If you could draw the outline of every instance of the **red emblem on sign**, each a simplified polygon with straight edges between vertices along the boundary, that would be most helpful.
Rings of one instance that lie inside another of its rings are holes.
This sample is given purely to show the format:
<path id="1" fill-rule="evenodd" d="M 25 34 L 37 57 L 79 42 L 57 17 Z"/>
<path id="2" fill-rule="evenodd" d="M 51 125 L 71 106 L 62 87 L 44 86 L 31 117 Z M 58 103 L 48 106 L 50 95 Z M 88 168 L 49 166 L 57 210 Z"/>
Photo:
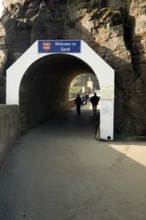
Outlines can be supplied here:
<path id="1" fill-rule="evenodd" d="M 42 47 L 44 51 L 49 51 L 51 48 L 51 43 L 46 41 L 47 42 L 42 42 Z"/>

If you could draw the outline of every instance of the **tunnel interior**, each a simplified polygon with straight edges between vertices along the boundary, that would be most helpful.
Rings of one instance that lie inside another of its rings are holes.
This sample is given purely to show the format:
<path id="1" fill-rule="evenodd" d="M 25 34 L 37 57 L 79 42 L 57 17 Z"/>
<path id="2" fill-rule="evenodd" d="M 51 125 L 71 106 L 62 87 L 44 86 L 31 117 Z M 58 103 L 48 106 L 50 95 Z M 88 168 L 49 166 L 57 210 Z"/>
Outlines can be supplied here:
<path id="1" fill-rule="evenodd" d="M 19 92 L 20 117 L 21 122 L 23 131 L 35 126 L 47 120 L 52 117 L 61 112 L 67 111 L 70 107 L 69 96 L 69 87 L 72 80 L 77 76 L 83 73 L 87 73 L 94 74 L 94 73 L 90 66 L 86 63 L 80 59 L 72 55 L 60 54 L 55 54 L 51 55 L 48 55 L 44 57 L 39 59 L 30 66 L 25 73 L 21 81 Z"/>

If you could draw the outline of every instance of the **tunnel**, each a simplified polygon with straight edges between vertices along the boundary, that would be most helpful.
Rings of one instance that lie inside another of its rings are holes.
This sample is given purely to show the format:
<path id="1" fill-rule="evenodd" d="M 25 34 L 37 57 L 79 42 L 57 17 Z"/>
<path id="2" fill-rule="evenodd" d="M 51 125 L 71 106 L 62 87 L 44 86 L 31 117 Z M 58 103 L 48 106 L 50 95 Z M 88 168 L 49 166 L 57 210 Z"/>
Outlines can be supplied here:
<path id="1" fill-rule="evenodd" d="M 20 109 L 20 118 L 23 125 L 23 129 L 28 129 L 47 120 L 57 114 L 65 111 L 70 108 L 70 102 L 68 101 L 69 95 L 69 86 L 72 80 L 77 76 L 83 73 L 94 74 L 98 80 L 101 94 L 100 105 L 100 139 L 107 140 L 112 140 L 114 136 L 114 93 L 115 73 L 114 69 L 107 64 L 87 43 L 82 40 L 38 40 L 32 44 L 30 48 L 29 48 L 6 70 L 6 104 L 11 105 L 18 105 Z M 43 51 L 39 49 L 40 42 L 47 44 L 53 50 L 49 51 Z M 58 52 L 60 45 L 72 45 L 72 47 L 67 47 L 69 52 Z"/>
<path id="2" fill-rule="evenodd" d="M 70 106 L 69 97 L 69 87 L 71 82 L 74 78 L 80 74 L 85 73 L 90 73 L 94 74 L 93 70 L 82 60 L 71 55 L 63 54 L 54 54 L 41 58 L 32 64 L 26 71 L 21 81 L 19 92 L 20 117 L 23 130 L 26 130 L 45 121 L 59 113 L 69 110 Z"/>

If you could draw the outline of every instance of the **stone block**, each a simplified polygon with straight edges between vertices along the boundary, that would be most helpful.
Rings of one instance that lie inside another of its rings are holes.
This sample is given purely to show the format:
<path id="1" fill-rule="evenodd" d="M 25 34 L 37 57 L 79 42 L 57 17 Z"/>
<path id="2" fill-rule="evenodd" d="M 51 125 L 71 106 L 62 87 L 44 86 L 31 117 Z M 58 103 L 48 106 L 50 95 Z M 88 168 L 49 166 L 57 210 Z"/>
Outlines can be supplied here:
<path id="1" fill-rule="evenodd" d="M 14 144 L 18 138 L 20 133 L 20 129 L 19 112 L 19 107 L 15 105 L 0 105 L 0 167 L 1 167 L 7 157 L 8 154 Z"/>

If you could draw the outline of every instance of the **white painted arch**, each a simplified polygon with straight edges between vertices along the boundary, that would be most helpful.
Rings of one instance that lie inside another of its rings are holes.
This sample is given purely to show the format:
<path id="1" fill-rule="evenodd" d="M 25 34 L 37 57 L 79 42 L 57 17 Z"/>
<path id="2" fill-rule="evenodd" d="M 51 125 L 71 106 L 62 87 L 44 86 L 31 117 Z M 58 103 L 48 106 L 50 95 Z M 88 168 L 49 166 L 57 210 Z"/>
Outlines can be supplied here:
<path id="1" fill-rule="evenodd" d="M 100 131 L 99 138 L 105 140 L 113 140 L 114 136 L 114 80 L 115 74 L 113 69 L 96 53 L 81 39 L 81 52 L 67 53 L 68 54 L 76 57 L 82 60 L 89 65 L 94 72 L 98 79 L 100 86 L 101 93 L 100 110 Z M 6 104 L 15 104 L 19 105 L 19 93 L 20 85 L 22 78 L 29 67 L 36 61 L 41 58 L 45 56 L 52 55 L 52 53 L 38 53 L 38 41 L 36 41 L 14 64 L 7 69 L 6 92 Z"/>

